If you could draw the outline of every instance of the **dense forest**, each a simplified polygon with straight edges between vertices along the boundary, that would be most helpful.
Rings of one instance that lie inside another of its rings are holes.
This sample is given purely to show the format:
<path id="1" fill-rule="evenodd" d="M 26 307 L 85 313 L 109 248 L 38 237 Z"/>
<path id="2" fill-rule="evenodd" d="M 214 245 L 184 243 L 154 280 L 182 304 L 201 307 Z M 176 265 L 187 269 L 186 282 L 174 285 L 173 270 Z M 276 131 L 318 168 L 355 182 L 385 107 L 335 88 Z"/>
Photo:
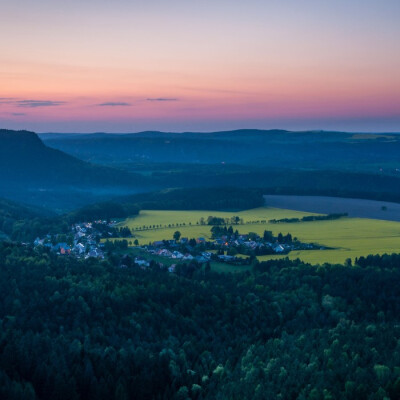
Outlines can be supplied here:
<path id="1" fill-rule="evenodd" d="M 41 209 L 16 203 L 2 198 L 0 198 L 0 238 L 15 236 L 20 229 L 21 225 L 25 225 L 26 221 L 30 221 L 30 224 L 35 224 L 35 221 L 43 221 L 51 217 L 51 213 L 47 210 Z M 39 225 L 36 229 L 40 230 Z M 26 236 L 25 234 L 21 236 Z"/>
<path id="2" fill-rule="evenodd" d="M 400 257 L 387 255 L 362 258 L 353 266 L 330 265 L 314 266 L 287 259 L 254 264 L 251 271 L 235 274 L 219 274 L 194 264 L 171 274 L 154 266 L 145 270 L 137 267 L 121 268 L 117 254 L 102 262 L 92 259 L 84 261 L 63 257 L 25 246 L 2 242 L 0 249 L 0 399 L 61 399 L 316 399 L 400 399 Z"/>
<path id="3" fill-rule="evenodd" d="M 230 186 L 242 188 L 259 188 L 266 194 L 318 195 L 340 197 L 360 198 L 400 202 L 400 175 L 392 176 L 381 173 L 371 173 L 347 171 L 289 169 L 283 160 L 280 164 L 266 168 L 243 166 L 239 168 L 231 165 L 215 166 L 198 166 L 194 169 L 169 170 L 166 166 L 164 170 L 157 170 L 151 174 L 152 180 L 158 187 L 166 183 L 172 187 L 211 187 Z"/>
<path id="4" fill-rule="evenodd" d="M 136 204 L 142 209 L 171 210 L 206 210 L 229 211 L 237 211 L 260 207 L 264 205 L 263 192 L 261 189 L 234 187 L 236 186 L 222 186 L 216 187 L 204 187 L 168 189 L 156 192 L 139 194 L 119 198 L 114 200 L 121 203 Z"/>

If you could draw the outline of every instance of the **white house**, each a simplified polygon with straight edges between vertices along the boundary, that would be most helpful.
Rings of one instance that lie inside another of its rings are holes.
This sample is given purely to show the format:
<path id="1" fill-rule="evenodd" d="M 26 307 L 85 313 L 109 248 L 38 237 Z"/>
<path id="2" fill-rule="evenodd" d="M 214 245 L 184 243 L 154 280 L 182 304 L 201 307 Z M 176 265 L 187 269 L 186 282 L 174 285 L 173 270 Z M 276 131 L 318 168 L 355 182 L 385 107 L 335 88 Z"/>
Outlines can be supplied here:
<path id="1" fill-rule="evenodd" d="M 184 257 L 183 254 L 178 251 L 174 251 L 171 256 L 172 258 L 177 259 L 182 259 Z"/>

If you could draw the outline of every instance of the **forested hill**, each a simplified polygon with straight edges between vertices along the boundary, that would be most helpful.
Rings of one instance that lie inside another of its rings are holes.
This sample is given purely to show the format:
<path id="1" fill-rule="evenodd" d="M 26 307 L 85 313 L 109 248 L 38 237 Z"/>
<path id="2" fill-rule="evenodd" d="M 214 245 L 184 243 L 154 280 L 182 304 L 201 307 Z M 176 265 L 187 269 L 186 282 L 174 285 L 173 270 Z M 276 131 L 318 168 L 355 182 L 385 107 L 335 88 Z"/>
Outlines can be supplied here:
<path id="1" fill-rule="evenodd" d="M 15 183 L 21 184 L 28 183 L 79 185 L 96 185 L 100 184 L 104 185 L 127 185 L 132 184 L 140 180 L 140 176 L 136 176 L 125 172 L 106 167 L 95 166 L 57 150 L 47 147 L 35 133 L 26 131 L 18 131 L 0 130 L 0 178 L 2 184 Z"/>
<path id="2" fill-rule="evenodd" d="M 280 166 L 295 168 L 368 170 L 377 172 L 381 168 L 395 169 L 400 151 L 400 135 L 392 134 L 357 134 L 341 132 L 308 131 L 302 132 L 293 132 L 282 130 L 258 130 L 244 129 L 235 131 L 203 133 L 142 132 L 134 134 L 108 134 L 104 133 L 90 134 L 45 134 L 41 136 L 47 145 L 64 151 L 85 160 L 101 163 L 118 164 L 132 162 L 141 162 L 218 163 L 224 162 L 246 165 Z"/>
<path id="3" fill-rule="evenodd" d="M 98 134 L 84 135 L 43 135 L 49 145 L 57 146 L 84 159 L 96 162 L 107 162 L 110 166 L 93 164 L 47 146 L 32 132 L 19 132 L 2 130 L 0 134 L 0 196 L 21 202 L 46 206 L 62 213 L 89 204 L 107 201 L 115 197 L 170 188 L 217 187 L 261 188 L 266 193 L 277 193 L 339 196 L 400 201 L 400 172 L 398 161 L 400 150 L 400 135 L 360 135 L 326 132 L 301 132 L 245 130 L 204 134 L 196 133 L 169 133 L 151 132 L 123 135 Z M 202 198 L 194 195 L 190 201 L 200 203 Z M 182 199 L 175 202 L 174 209 L 180 203 L 184 206 L 188 204 Z M 247 162 L 253 165 L 238 165 Z M 241 208 L 235 205 L 227 208 Z M 146 202 L 153 200 L 147 197 Z"/>
<path id="4" fill-rule="evenodd" d="M 94 165 L 76 158 L 61 151 L 46 146 L 35 133 L 26 131 L 18 131 L 0 130 L 0 195 L 20 202 L 25 202 L 40 205 L 45 204 L 52 208 L 64 208 L 68 206 L 73 208 L 97 199 L 98 193 L 110 192 L 114 195 L 121 193 L 131 193 L 151 188 L 151 184 L 143 176 L 109 167 Z"/>

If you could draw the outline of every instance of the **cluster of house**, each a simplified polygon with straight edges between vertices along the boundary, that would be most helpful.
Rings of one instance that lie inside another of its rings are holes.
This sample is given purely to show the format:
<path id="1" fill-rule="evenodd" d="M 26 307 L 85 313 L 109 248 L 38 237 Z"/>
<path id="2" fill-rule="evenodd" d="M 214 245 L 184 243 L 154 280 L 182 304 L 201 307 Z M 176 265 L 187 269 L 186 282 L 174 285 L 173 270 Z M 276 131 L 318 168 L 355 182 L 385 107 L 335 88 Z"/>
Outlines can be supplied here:
<path id="1" fill-rule="evenodd" d="M 137 265 L 143 269 L 145 269 L 149 267 L 150 266 L 150 262 L 144 258 L 142 257 L 135 257 L 134 261 L 136 265 Z M 171 273 L 175 272 L 176 266 L 176 264 L 172 264 L 168 267 L 167 268 L 168 272 L 172 272 Z M 158 264 L 160 268 L 164 268 L 164 264 L 162 263 L 158 263 Z M 127 267 L 124 265 L 122 265 L 122 267 Z"/>
<path id="2" fill-rule="evenodd" d="M 104 244 L 100 243 L 100 239 L 105 235 L 93 226 L 103 226 L 107 232 L 107 227 L 111 228 L 115 225 L 115 221 L 110 222 L 99 220 L 99 221 L 79 223 L 72 226 L 70 235 L 66 235 L 68 243 L 64 241 L 62 242 L 56 242 L 60 235 L 53 236 L 47 235 L 43 238 L 37 238 L 34 242 L 34 246 L 43 246 L 60 255 L 72 255 L 78 258 L 92 258 L 104 259 Z M 112 231 L 108 234 L 112 236 Z"/>
<path id="3" fill-rule="evenodd" d="M 275 243 L 263 241 L 261 237 L 257 235 L 252 235 L 252 238 L 249 238 L 249 235 L 244 234 L 237 237 L 232 236 L 230 237 L 224 235 L 214 240 L 214 244 L 222 248 L 227 249 L 234 247 L 236 248 L 242 246 L 250 250 L 254 250 L 258 249 L 267 248 L 271 250 L 275 253 L 279 254 L 291 251 L 293 248 L 293 244 L 289 244 L 276 242 Z"/>
<path id="4" fill-rule="evenodd" d="M 318 249 L 322 248 L 311 243 L 302 243 L 297 240 L 293 241 L 290 238 L 290 241 L 285 243 L 274 239 L 274 241 L 267 241 L 258 235 L 254 234 L 250 234 L 248 235 L 245 234 L 236 236 L 234 235 L 230 236 L 224 235 L 214 240 L 214 244 L 220 248 L 228 250 L 232 248 L 253 251 L 257 254 L 257 250 L 261 252 L 264 250 L 269 253 L 286 254 L 293 250 L 305 250 Z"/>
<path id="5" fill-rule="evenodd" d="M 312 244 L 302 243 L 296 240 L 288 243 L 282 243 L 278 241 L 270 242 L 255 234 L 244 235 L 222 235 L 210 241 L 202 237 L 195 239 L 182 238 L 179 242 L 175 240 L 154 241 L 151 245 L 141 248 L 151 255 L 169 258 L 181 262 L 189 262 L 194 260 L 201 264 L 212 260 L 229 263 L 245 263 L 246 259 L 242 257 L 238 257 L 233 254 L 240 254 L 247 255 L 254 254 L 258 255 L 263 254 L 286 254 L 293 250 L 306 250 L 317 248 Z M 149 262 L 141 257 L 137 257 L 135 263 L 143 267 L 148 266 Z"/>
<path id="6" fill-rule="evenodd" d="M 195 260 L 199 263 L 204 263 L 211 260 L 212 253 L 204 251 L 196 255 L 192 255 L 191 253 L 187 252 L 184 253 L 177 250 L 170 250 L 166 248 L 156 249 L 151 248 L 147 248 L 148 253 L 163 257 L 169 258 L 182 261 L 191 261 Z"/>
<path id="7" fill-rule="evenodd" d="M 174 240 L 155 241 L 151 245 L 140 247 L 149 254 L 149 258 L 138 256 L 134 259 L 135 264 L 144 269 L 150 266 L 150 260 L 156 256 L 168 258 L 177 262 L 185 262 L 190 263 L 191 261 L 195 261 L 200 264 L 204 264 L 211 260 L 213 253 L 206 251 L 199 251 L 196 245 L 201 244 L 206 244 L 206 238 L 199 238 L 193 243 L 189 244 L 189 240 L 186 238 L 180 238 L 182 239 L 178 242 Z M 171 273 L 175 272 L 176 264 L 172 264 L 166 268 L 163 263 L 158 262 L 160 268 L 165 268 Z"/>
<path id="8" fill-rule="evenodd" d="M 225 228 L 225 232 L 219 232 L 213 240 L 208 240 L 202 236 L 196 239 L 180 238 L 180 240 L 170 240 L 156 241 L 147 246 L 142 247 L 149 255 L 148 259 L 136 257 L 134 261 L 136 265 L 145 268 L 150 266 L 150 260 L 156 256 L 168 258 L 178 263 L 183 262 L 189 263 L 193 261 L 202 264 L 212 261 L 216 261 L 235 264 L 243 264 L 250 262 L 250 258 L 237 257 L 236 254 L 248 255 L 273 254 L 271 253 L 286 254 L 295 249 L 310 249 L 317 248 L 312 244 L 307 244 L 291 240 L 291 236 L 276 238 L 271 236 L 271 241 L 265 240 L 265 233 L 263 238 L 253 233 L 249 234 L 243 234 L 230 232 Z M 100 221 L 85 222 L 72 225 L 70 235 L 47 235 L 43 238 L 37 238 L 34 242 L 34 246 L 43 246 L 60 255 L 69 255 L 86 259 L 91 257 L 99 259 L 105 259 L 104 249 L 105 245 L 99 240 L 113 236 L 119 233 L 115 227 L 116 221 Z M 174 272 L 176 264 L 167 267 L 170 272 Z M 290 241 L 281 240 L 290 237 Z"/>
<path id="9" fill-rule="evenodd" d="M 218 260 L 222 262 L 228 262 L 241 261 L 244 259 L 217 253 L 210 251 L 206 251 L 216 249 L 216 242 L 211 242 L 202 237 L 200 237 L 194 240 L 189 241 L 187 238 L 181 238 L 179 242 L 174 240 L 154 241 L 151 245 L 142 247 L 149 255 L 151 255 L 168 258 L 180 262 L 188 262 L 195 261 L 200 264 L 206 263 L 212 260 Z M 148 261 L 141 257 L 137 257 L 134 262 L 140 266 L 145 267 L 149 265 Z M 168 268 L 170 272 L 174 271 L 175 263 Z"/>

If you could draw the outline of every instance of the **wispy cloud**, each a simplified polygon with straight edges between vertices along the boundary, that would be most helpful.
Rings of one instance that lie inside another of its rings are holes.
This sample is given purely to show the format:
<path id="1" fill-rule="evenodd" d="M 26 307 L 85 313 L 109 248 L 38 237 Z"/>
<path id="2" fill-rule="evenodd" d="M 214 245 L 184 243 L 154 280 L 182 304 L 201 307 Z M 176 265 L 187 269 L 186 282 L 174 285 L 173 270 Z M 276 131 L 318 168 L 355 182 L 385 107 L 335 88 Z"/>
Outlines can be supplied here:
<path id="1" fill-rule="evenodd" d="M 11 113 L 12 116 L 24 116 L 27 114 L 23 113 Z"/>
<path id="2" fill-rule="evenodd" d="M 55 106 L 59 106 L 67 103 L 63 101 L 41 100 L 22 99 L 14 98 L 0 97 L 0 104 L 4 104 L 15 105 L 16 107 L 29 108 L 46 107 Z"/>
<path id="3" fill-rule="evenodd" d="M 42 100 L 18 100 L 14 103 L 19 107 L 28 108 L 49 107 L 64 105 L 66 102 L 62 101 Z"/>
<path id="4" fill-rule="evenodd" d="M 0 104 L 10 104 L 14 103 L 15 99 L 14 98 L 0 97 Z"/>
<path id="5" fill-rule="evenodd" d="M 97 104 L 97 106 L 106 107 L 112 107 L 127 106 L 131 106 L 131 104 L 126 102 L 104 102 L 106 103 Z"/>
<path id="6" fill-rule="evenodd" d="M 174 101 L 178 101 L 178 99 L 176 98 L 147 98 L 147 101 L 156 102 L 163 102 Z"/>

